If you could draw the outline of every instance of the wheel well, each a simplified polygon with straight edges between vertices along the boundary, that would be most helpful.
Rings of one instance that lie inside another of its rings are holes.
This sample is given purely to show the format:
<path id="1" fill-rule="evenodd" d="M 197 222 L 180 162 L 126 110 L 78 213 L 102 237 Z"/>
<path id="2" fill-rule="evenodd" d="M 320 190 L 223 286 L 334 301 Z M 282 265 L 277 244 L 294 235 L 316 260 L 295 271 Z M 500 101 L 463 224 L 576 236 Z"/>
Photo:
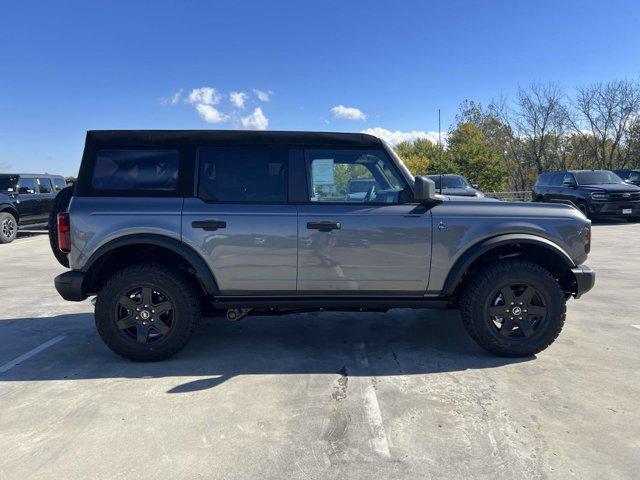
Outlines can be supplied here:
<path id="1" fill-rule="evenodd" d="M 0 212 L 5 212 L 9 213 L 14 216 L 14 217 L 19 223 L 19 212 L 14 208 L 10 206 L 3 206 L 5 207 L 0 207 Z"/>
<path id="2" fill-rule="evenodd" d="M 574 286 L 575 279 L 570 269 L 565 260 L 561 255 L 549 248 L 537 244 L 519 243 L 516 242 L 498 246 L 482 254 L 469 265 L 454 291 L 453 297 L 453 303 L 457 303 L 457 299 L 464 288 L 466 283 L 473 273 L 491 263 L 508 258 L 518 258 L 530 261 L 541 266 L 553 274 L 559 282 L 565 292 L 571 292 Z"/>
<path id="3" fill-rule="evenodd" d="M 208 294 L 193 265 L 181 255 L 169 248 L 157 245 L 141 244 L 132 244 L 118 247 L 108 251 L 94 262 L 87 270 L 83 288 L 86 293 L 96 293 L 110 276 L 123 267 L 141 263 L 157 263 L 175 268 L 186 273 L 192 278 L 194 283 L 204 296 Z"/>

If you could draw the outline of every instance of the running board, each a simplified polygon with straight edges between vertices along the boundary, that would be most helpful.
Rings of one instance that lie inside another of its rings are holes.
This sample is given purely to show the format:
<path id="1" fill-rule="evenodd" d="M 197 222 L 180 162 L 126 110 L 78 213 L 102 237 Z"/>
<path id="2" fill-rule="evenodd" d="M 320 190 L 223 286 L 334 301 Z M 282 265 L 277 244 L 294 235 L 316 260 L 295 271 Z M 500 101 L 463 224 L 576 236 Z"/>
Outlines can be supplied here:
<path id="1" fill-rule="evenodd" d="M 450 304 L 449 300 L 437 297 L 432 298 L 418 297 L 370 297 L 366 296 L 354 297 L 331 297 L 309 296 L 290 297 L 272 296 L 267 297 L 245 296 L 215 296 L 212 301 L 213 307 L 217 309 L 242 308 L 263 309 L 277 308 L 290 309 L 325 309 L 329 310 L 352 309 L 375 309 L 408 308 L 418 309 L 429 308 L 445 308 Z"/>

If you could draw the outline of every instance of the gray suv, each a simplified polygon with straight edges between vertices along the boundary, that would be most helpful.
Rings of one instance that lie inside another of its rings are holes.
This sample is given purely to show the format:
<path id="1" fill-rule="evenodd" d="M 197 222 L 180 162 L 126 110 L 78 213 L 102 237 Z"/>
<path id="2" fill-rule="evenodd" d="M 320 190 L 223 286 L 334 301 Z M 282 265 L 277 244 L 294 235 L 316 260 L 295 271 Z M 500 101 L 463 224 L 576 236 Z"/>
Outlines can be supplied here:
<path id="1" fill-rule="evenodd" d="M 424 176 L 413 177 L 388 144 L 368 134 L 218 131 L 90 131 L 87 135 L 82 163 L 67 212 L 63 211 L 57 217 L 57 243 L 71 269 L 54 280 L 61 297 L 77 302 L 95 294 L 95 319 L 99 335 L 114 352 L 136 361 L 162 360 L 178 352 L 191 338 L 203 312 L 224 311 L 231 321 L 249 315 L 274 315 L 307 311 L 385 311 L 395 308 L 459 308 L 466 329 L 476 342 L 495 354 L 511 356 L 533 355 L 551 345 L 564 324 L 566 299 L 579 297 L 593 287 L 596 273 L 583 264 L 590 249 L 591 222 L 571 206 L 447 199 L 435 193 L 435 184 Z M 366 185 L 365 192 L 352 193 L 355 183 Z"/>

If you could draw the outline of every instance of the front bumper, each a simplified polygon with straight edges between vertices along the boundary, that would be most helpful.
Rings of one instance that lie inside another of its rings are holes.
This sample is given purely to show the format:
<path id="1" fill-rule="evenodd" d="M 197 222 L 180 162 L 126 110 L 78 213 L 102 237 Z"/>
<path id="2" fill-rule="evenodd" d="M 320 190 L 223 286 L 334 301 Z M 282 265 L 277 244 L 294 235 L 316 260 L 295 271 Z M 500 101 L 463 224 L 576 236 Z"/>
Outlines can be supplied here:
<path id="1" fill-rule="evenodd" d="M 640 202 L 634 201 L 635 202 L 614 201 L 609 202 L 592 202 L 589 206 L 591 214 L 595 216 L 626 216 L 624 217 L 633 216 L 640 216 Z M 631 209 L 631 213 L 624 214 L 623 211 Z"/>
<path id="2" fill-rule="evenodd" d="M 571 269 L 574 276 L 576 284 L 575 285 L 575 293 L 574 291 L 575 298 L 579 298 L 585 293 L 592 289 L 595 284 L 596 274 L 594 270 L 589 267 L 585 265 L 580 265 Z"/>
<path id="3" fill-rule="evenodd" d="M 83 290 L 83 284 L 85 273 L 78 271 L 68 271 L 55 277 L 54 283 L 56 289 L 63 299 L 70 301 L 81 301 L 87 298 Z"/>

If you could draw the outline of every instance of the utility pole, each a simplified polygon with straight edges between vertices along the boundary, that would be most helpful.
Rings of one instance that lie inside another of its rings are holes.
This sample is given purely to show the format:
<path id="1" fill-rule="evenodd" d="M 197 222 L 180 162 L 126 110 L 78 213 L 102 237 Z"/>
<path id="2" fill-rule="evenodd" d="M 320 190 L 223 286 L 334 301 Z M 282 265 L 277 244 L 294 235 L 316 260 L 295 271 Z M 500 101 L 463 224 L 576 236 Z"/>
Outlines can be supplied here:
<path id="1" fill-rule="evenodd" d="M 441 112 L 439 108 L 438 110 L 438 146 L 442 147 L 441 146 Z"/>

